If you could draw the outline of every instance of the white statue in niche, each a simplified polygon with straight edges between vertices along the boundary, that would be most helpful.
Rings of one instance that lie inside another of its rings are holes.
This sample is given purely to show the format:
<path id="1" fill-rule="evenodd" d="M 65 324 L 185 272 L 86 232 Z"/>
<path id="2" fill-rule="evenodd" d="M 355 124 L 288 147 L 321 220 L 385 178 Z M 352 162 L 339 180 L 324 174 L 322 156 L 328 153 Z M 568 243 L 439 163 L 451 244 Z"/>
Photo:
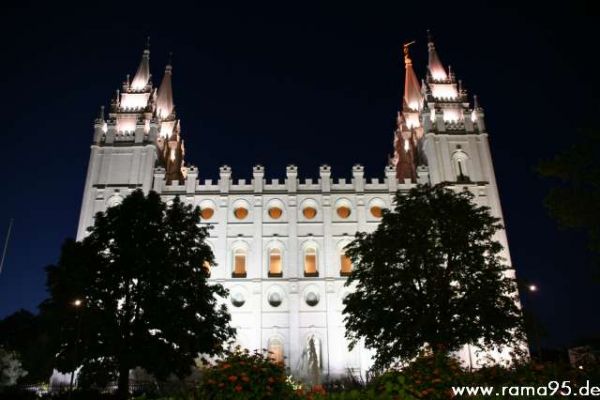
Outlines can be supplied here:
<path id="1" fill-rule="evenodd" d="M 300 358 L 298 371 L 299 371 L 303 380 L 312 385 L 316 385 L 320 383 L 322 365 L 321 348 L 320 340 L 313 334 L 307 337 L 307 341 Z"/>

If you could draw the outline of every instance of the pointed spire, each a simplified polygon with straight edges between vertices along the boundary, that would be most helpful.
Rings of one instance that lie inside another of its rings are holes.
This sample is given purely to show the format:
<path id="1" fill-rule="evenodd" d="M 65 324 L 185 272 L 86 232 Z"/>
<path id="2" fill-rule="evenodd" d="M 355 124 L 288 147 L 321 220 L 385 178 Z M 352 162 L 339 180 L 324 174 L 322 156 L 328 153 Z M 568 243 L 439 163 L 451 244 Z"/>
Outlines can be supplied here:
<path id="1" fill-rule="evenodd" d="M 474 101 L 474 109 L 478 109 L 480 108 L 479 104 L 478 97 L 475 93 L 473 97 Z"/>
<path id="2" fill-rule="evenodd" d="M 166 67 L 164 76 L 159 88 L 156 101 L 156 113 L 159 118 L 164 119 L 171 115 L 174 109 L 173 95 L 172 88 L 172 69 L 171 60 L 170 60 Z"/>
<path id="3" fill-rule="evenodd" d="M 411 44 L 415 43 L 414 41 L 403 45 L 405 69 L 404 103 L 405 106 L 409 109 L 415 111 L 420 108 L 422 99 L 420 87 L 418 79 L 414 71 L 408 49 Z"/>
<path id="4" fill-rule="evenodd" d="M 429 55 L 428 68 L 430 73 L 434 80 L 447 80 L 448 76 L 440 60 L 435 47 L 432 36 L 429 30 L 427 30 L 428 40 L 428 51 Z"/>
<path id="5" fill-rule="evenodd" d="M 105 109 L 104 105 L 101 105 L 100 108 L 99 113 L 96 120 L 100 122 L 104 122 L 105 118 Z"/>
<path id="6" fill-rule="evenodd" d="M 131 88 L 136 91 L 140 91 L 144 89 L 148 83 L 150 79 L 150 69 L 149 65 L 150 47 L 150 39 L 148 36 L 147 40 L 146 47 L 143 53 L 142 58 L 139 65 L 136 73 L 131 83 Z"/>

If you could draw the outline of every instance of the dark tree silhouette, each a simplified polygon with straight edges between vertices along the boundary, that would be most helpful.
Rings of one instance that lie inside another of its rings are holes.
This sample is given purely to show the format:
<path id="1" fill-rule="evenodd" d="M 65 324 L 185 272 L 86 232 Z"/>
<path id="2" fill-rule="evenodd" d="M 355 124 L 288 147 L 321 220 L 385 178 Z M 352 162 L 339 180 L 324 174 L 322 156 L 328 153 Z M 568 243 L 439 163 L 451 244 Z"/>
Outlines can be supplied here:
<path id="1" fill-rule="evenodd" d="M 22 309 L 0 320 L 0 346 L 7 350 L 16 352 L 19 354 L 23 369 L 27 371 L 27 375 L 19 379 L 19 383 L 38 383 L 47 382 L 52 372 L 52 364 L 54 359 L 53 348 L 53 343 L 51 343 L 51 337 L 46 330 L 46 325 L 40 317 L 26 310 Z"/>
<path id="2" fill-rule="evenodd" d="M 595 274 L 596 280 L 600 280 L 600 141 L 600 132 L 592 130 L 583 134 L 582 140 L 571 145 L 553 159 L 541 162 L 538 166 L 538 171 L 541 176 L 554 179 L 560 183 L 555 187 L 551 188 L 545 200 L 545 204 L 553 218 L 555 218 L 562 227 L 579 229 L 588 233 L 590 249 L 596 254 L 596 267 Z"/>
<path id="3" fill-rule="evenodd" d="M 173 373 L 181 377 L 187 375 L 199 353 L 214 354 L 220 351 L 221 345 L 235 332 L 229 326 L 230 317 L 224 304 L 219 307 L 217 297 L 225 297 L 228 292 L 220 285 L 207 283 L 208 269 L 203 265 L 214 264 L 212 251 L 205 241 L 207 229 L 199 226 L 199 209 L 183 205 L 177 197 L 168 208 L 153 191 L 146 197 L 139 189 L 124 199 L 123 203 L 97 215 L 87 237 L 80 242 L 69 240 L 64 244 L 58 265 L 48 266 L 48 287 L 51 297 L 41 305 L 42 313 L 59 327 L 58 335 L 61 339 L 57 360 L 59 371 L 72 371 L 74 366 L 82 366 L 81 382 L 101 385 L 116 379 L 118 383 L 118 392 L 122 398 L 127 396 L 130 369 L 141 367 L 160 379 Z"/>
<path id="4" fill-rule="evenodd" d="M 358 233 L 355 240 L 346 247 L 346 254 L 352 259 L 354 268 L 346 284 L 356 289 L 344 299 L 344 319 L 351 345 L 364 338 L 366 347 L 376 350 L 375 368 L 384 368 L 398 361 L 407 361 L 416 356 L 426 346 L 435 353 L 446 354 L 466 344 L 482 344 L 488 348 L 516 343 L 523 339 L 521 314 L 518 305 L 517 291 L 513 271 L 508 269 L 500 255 L 503 246 L 493 238 L 501 226 L 498 219 L 490 215 L 489 208 L 476 206 L 472 201 L 473 195 L 466 191 L 455 193 L 441 185 L 433 186 L 418 186 L 406 194 L 396 193 L 395 208 L 384 212 L 381 223 L 373 233 Z"/>

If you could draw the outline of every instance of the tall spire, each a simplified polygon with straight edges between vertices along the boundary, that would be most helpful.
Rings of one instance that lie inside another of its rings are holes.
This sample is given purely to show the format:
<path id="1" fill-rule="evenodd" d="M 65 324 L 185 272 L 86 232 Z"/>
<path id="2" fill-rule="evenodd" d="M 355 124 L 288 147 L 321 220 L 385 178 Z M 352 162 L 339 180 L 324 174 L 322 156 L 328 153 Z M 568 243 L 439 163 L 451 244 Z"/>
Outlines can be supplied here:
<path id="1" fill-rule="evenodd" d="M 170 116 L 174 110 L 174 106 L 172 86 L 172 66 L 170 60 L 165 69 L 165 73 L 162 81 L 158 90 L 156 102 L 156 114 L 160 119 L 164 119 Z"/>
<path id="2" fill-rule="evenodd" d="M 446 80 L 448 76 L 442 64 L 435 48 L 432 36 L 429 30 L 427 30 L 428 40 L 428 52 L 429 56 L 428 67 L 430 73 L 433 79 L 437 81 L 441 81 Z"/>
<path id="3" fill-rule="evenodd" d="M 415 42 L 411 42 L 403 45 L 405 69 L 404 103 L 404 107 L 407 107 L 409 110 L 416 111 L 420 109 L 422 100 L 421 92 L 419 82 L 412 66 L 412 61 L 409 54 L 409 46 Z"/>
<path id="4" fill-rule="evenodd" d="M 148 36 L 147 40 L 146 47 L 143 53 L 142 58 L 139 65 L 136 73 L 131 83 L 131 88 L 135 91 L 140 91 L 144 89 L 148 83 L 150 79 L 149 54 L 150 56 L 150 39 Z"/>

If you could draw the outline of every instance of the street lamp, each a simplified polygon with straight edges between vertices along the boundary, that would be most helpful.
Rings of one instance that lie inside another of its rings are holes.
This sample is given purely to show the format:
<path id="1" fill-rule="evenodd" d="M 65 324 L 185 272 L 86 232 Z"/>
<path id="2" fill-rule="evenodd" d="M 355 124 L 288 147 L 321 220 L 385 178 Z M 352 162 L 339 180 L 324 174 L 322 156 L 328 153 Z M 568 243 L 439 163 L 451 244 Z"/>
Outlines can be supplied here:
<path id="1" fill-rule="evenodd" d="M 76 340 L 74 344 L 73 359 L 73 363 L 70 381 L 69 392 L 69 398 L 70 400 L 73 389 L 74 377 L 74 373 L 77 367 L 78 348 L 78 344 L 80 340 L 81 330 L 81 322 L 80 309 L 83 304 L 83 300 L 76 298 L 72 303 L 76 311 L 77 325 L 77 333 Z"/>
<path id="2" fill-rule="evenodd" d="M 528 288 L 530 292 L 536 292 L 538 289 L 537 285 L 533 284 L 530 284 Z"/>
<path id="3" fill-rule="evenodd" d="M 542 356 L 541 339 L 538 326 L 537 325 L 537 321 L 532 317 L 532 322 L 535 337 L 537 350 L 540 361 L 542 361 Z M 527 286 L 529 293 L 535 294 L 539 289 L 537 285 L 532 283 Z M 533 301 L 533 296 L 534 295 L 530 296 L 532 303 Z"/>

